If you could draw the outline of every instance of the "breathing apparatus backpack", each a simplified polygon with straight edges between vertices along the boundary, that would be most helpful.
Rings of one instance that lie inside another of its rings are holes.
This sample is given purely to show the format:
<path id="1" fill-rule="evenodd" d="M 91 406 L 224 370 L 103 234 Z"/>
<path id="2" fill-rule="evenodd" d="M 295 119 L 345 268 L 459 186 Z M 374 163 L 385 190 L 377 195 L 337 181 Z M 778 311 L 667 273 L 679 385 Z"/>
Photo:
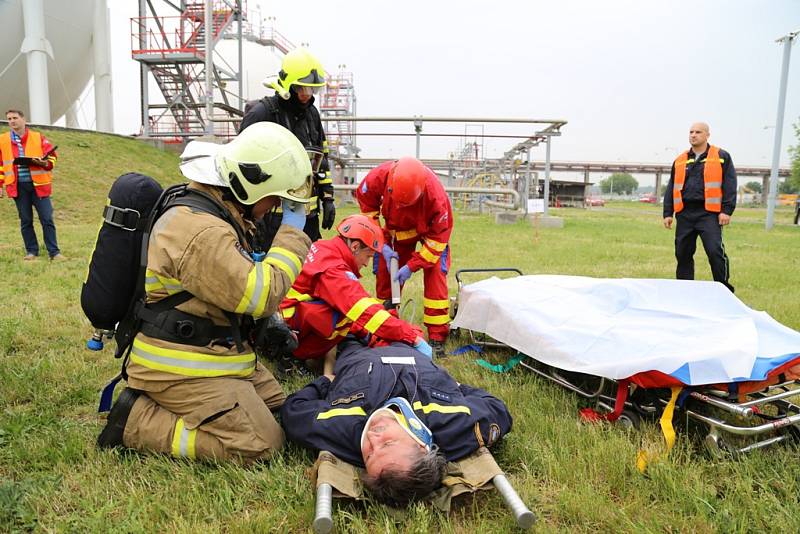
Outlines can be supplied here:
<path id="1" fill-rule="evenodd" d="M 91 256 L 86 279 L 82 285 L 80 306 L 96 331 L 86 346 L 92 350 L 102 350 L 104 336 L 111 338 L 117 324 L 127 313 L 136 288 L 136 277 L 139 270 L 142 236 L 147 226 L 152 209 L 163 191 L 162 187 L 151 177 L 136 173 L 127 173 L 116 179 L 109 192 L 107 202 L 103 212 L 103 221 Z"/>

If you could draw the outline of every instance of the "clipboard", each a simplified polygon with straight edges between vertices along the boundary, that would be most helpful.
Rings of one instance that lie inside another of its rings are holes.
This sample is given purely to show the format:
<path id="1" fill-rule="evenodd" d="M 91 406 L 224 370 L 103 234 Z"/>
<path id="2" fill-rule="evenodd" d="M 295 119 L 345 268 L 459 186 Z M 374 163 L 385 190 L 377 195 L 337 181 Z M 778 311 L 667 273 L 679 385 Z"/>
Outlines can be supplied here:
<path id="1" fill-rule="evenodd" d="M 13 164 L 16 165 L 30 166 L 35 163 L 32 161 L 35 159 L 45 160 L 56 151 L 58 147 L 56 145 L 52 148 L 42 156 L 39 158 L 28 157 L 26 156 L 21 157 L 17 157 L 13 160 Z"/>

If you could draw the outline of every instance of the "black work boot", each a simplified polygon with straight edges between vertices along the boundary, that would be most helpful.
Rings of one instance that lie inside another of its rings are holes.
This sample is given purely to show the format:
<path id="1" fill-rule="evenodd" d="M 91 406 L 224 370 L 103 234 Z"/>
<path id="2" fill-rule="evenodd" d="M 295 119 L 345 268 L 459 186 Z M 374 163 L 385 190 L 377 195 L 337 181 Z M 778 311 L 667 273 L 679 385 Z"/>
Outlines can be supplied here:
<path id="1" fill-rule="evenodd" d="M 433 359 L 437 359 L 442 358 L 446 356 L 444 346 L 444 342 L 439 340 L 430 340 L 429 343 L 432 349 L 432 353 Z"/>
<path id="2" fill-rule="evenodd" d="M 107 423 L 96 441 L 99 448 L 112 448 L 123 445 L 123 437 L 124 431 L 129 415 L 134 404 L 142 392 L 129 388 L 125 388 L 121 393 L 112 408 L 107 418 Z"/>

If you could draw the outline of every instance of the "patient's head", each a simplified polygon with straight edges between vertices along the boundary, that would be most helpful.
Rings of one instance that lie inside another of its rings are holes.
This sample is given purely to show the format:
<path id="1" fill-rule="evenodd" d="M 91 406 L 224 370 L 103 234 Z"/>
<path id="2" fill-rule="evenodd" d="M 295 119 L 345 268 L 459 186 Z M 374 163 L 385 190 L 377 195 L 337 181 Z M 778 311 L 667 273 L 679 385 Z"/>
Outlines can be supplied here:
<path id="1" fill-rule="evenodd" d="M 415 499 L 424 497 L 440 486 L 447 462 L 435 446 L 429 451 L 404 430 L 395 417 L 388 411 L 373 416 L 368 423 L 362 443 L 362 453 L 367 473 L 363 480 L 365 484 L 377 500 L 394 507 L 403 507 Z"/>

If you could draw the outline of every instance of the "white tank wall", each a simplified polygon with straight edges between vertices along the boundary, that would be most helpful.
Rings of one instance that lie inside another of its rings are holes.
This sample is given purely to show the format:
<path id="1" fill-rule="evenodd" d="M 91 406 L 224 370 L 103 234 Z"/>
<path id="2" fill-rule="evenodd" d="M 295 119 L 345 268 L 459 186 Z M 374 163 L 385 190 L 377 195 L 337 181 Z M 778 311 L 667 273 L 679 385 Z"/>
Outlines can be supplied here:
<path id="1" fill-rule="evenodd" d="M 51 123 L 64 115 L 71 104 L 79 98 L 92 77 L 92 60 L 91 43 L 93 27 L 94 0 L 44 0 L 46 36 L 52 47 L 54 54 L 54 59 L 48 62 L 48 72 L 51 118 Z M 14 60 L 20 49 L 25 35 L 22 12 L 22 0 L 0 0 L 0 18 L 3 22 L 2 39 L 4 47 L 0 48 L 0 72 L 13 62 L 0 79 L 0 111 L 15 108 L 22 109 L 29 117 L 30 109 L 28 97 L 27 70 L 25 55 L 21 55 Z"/>

